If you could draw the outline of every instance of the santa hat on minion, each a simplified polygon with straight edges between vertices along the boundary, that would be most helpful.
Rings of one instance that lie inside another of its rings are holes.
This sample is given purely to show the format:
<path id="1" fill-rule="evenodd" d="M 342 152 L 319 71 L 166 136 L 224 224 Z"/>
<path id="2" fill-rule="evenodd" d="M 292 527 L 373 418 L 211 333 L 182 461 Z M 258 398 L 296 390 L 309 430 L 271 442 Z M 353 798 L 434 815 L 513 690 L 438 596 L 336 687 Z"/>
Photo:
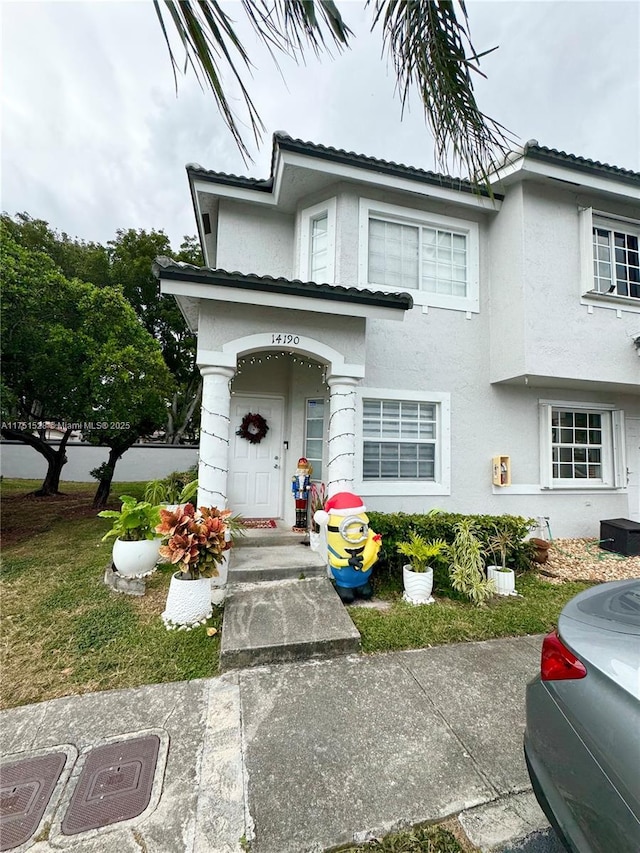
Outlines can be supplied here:
<path id="1" fill-rule="evenodd" d="M 319 525 L 326 525 L 330 515 L 341 516 L 345 516 L 357 515 L 366 512 L 366 507 L 361 498 L 354 494 L 349 492 L 340 492 L 329 498 L 325 504 L 325 508 L 315 511 L 313 518 L 314 522 Z"/>

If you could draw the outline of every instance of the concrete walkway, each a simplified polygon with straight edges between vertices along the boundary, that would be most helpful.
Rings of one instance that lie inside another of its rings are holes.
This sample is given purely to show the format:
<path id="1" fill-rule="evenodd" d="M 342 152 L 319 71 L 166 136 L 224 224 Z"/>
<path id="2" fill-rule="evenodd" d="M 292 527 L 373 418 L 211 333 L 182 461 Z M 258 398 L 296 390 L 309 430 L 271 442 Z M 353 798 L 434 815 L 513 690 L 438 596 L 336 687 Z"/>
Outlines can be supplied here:
<path id="1" fill-rule="evenodd" d="M 495 850 L 547 825 L 532 796 L 522 754 L 525 682 L 538 670 L 541 637 L 525 637 L 372 656 L 354 656 L 234 671 L 218 678 L 69 697 L 0 713 L 0 746 L 4 761 L 14 761 L 36 752 L 64 746 L 71 757 L 30 849 L 38 852 L 52 850 L 181 853 L 238 853 L 248 840 L 254 853 L 299 853 L 317 851 L 387 833 L 400 826 L 457 815 L 469 839 L 483 851 Z M 61 835 L 60 822 L 85 751 L 112 737 L 156 731 L 169 740 L 165 766 L 161 761 L 155 779 L 157 805 L 131 821 L 76 836 Z"/>

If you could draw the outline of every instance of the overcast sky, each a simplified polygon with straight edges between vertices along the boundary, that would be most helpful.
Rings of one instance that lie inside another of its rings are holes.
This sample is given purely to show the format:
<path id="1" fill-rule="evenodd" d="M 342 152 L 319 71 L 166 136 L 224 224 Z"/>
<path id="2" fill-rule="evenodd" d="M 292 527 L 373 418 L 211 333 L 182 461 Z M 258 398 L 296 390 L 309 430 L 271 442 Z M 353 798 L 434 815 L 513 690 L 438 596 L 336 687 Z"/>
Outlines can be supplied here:
<path id="1" fill-rule="evenodd" d="M 434 170 L 433 146 L 417 101 L 401 123 L 393 73 L 382 53 L 380 32 L 369 33 L 370 14 L 359 1 L 338 3 L 356 36 L 350 52 L 318 62 L 312 55 L 302 68 L 285 58 L 280 61 L 286 85 L 266 55 L 260 53 L 250 90 L 268 131 L 260 148 L 250 145 L 254 161 L 246 167 L 216 111 L 212 97 L 202 92 L 192 75 L 180 78 L 177 98 L 166 48 L 151 0 L 87 2 L 2 0 L 2 209 L 10 214 L 24 210 L 58 229 L 87 240 L 107 242 L 118 228 L 163 228 L 177 248 L 182 235 L 196 232 L 184 166 L 192 161 L 214 170 L 267 178 L 273 130 L 286 130 L 291 136 Z M 511 130 L 523 142 L 535 138 L 540 144 L 640 171 L 640 2 L 625 2 L 555 2 L 485 2 L 469 0 L 472 39 L 478 51 L 500 46 L 481 65 L 488 78 L 475 83 L 481 109 Z M 243 13 L 238 3 L 226 3 L 226 9 L 240 21 Z"/>

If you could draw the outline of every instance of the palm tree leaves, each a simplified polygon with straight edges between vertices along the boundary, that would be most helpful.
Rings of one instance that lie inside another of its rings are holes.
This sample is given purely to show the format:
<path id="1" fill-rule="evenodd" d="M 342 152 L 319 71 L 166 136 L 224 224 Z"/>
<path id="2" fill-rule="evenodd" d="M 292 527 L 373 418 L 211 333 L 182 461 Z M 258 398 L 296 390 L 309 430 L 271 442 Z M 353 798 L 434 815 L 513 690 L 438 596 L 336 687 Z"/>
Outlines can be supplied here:
<path id="1" fill-rule="evenodd" d="M 222 116 L 245 160 L 251 159 L 237 120 L 226 93 L 223 78 L 224 71 L 229 72 L 238 85 L 247 111 L 249 124 L 256 142 L 260 141 L 265 128 L 255 105 L 243 80 L 242 71 L 251 72 L 252 64 L 247 51 L 235 31 L 234 22 L 216 0 L 163 0 L 153 0 L 172 63 L 177 87 L 176 72 L 178 65 L 165 23 L 163 8 L 172 22 L 184 49 L 185 58 L 184 70 L 191 66 L 201 86 L 209 86 Z M 308 46 L 318 55 L 331 43 L 339 49 L 347 46 L 350 30 L 344 23 L 333 0 L 276 0 L 272 3 L 262 0 L 241 0 L 241 5 L 256 34 L 266 47 L 277 65 L 276 52 L 288 54 L 297 60 L 303 57 Z"/>
<path id="2" fill-rule="evenodd" d="M 445 165 L 447 152 L 452 148 L 453 158 L 467 168 L 470 177 L 487 182 L 490 168 L 509 148 L 508 132 L 499 124 L 482 113 L 477 105 L 473 90 L 472 72 L 483 75 L 478 66 L 479 56 L 470 41 L 467 12 L 463 0 L 459 4 L 461 18 L 457 19 L 455 4 L 449 0 L 367 0 L 367 4 L 374 7 L 374 27 L 380 23 L 383 30 L 384 44 L 393 60 L 403 111 L 413 88 L 417 90 L 424 106 L 426 118 L 435 140 L 436 156 L 441 167 Z"/>
<path id="3" fill-rule="evenodd" d="M 413 89 L 417 90 L 424 106 L 426 118 L 434 138 L 437 161 L 442 168 L 451 150 L 454 161 L 466 167 L 470 176 L 488 184 L 488 174 L 497 161 L 509 148 L 509 134 L 502 126 L 482 113 L 474 97 L 472 73 L 482 74 L 478 66 L 479 56 L 471 43 L 464 0 L 456 4 L 451 0 L 365 0 L 373 10 L 373 28 L 380 24 L 383 32 L 383 43 L 394 64 L 403 112 Z M 242 75 L 252 71 L 252 61 L 234 27 L 235 23 L 217 0 L 153 0 L 169 52 L 175 75 L 178 65 L 165 23 L 165 14 L 171 22 L 185 50 L 184 69 L 191 67 L 201 85 L 211 89 L 221 114 L 245 160 L 251 159 L 237 118 L 228 98 L 224 76 L 229 73 L 238 86 L 256 144 L 260 142 L 265 128 Z M 277 53 L 285 54 L 300 62 L 309 48 L 317 55 L 347 48 L 352 34 L 333 0 L 241 0 L 237 7 L 242 9 L 258 38 L 268 50 L 277 67 Z"/>

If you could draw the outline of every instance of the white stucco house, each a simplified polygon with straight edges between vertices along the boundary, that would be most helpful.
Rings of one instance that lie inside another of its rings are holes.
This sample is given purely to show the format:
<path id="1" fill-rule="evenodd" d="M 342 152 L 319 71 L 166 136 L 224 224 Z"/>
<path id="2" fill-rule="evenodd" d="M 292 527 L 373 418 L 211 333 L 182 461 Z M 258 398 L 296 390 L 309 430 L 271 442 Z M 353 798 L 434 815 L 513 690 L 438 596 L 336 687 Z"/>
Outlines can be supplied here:
<path id="1" fill-rule="evenodd" d="M 554 536 L 597 536 L 601 518 L 640 519 L 640 174 L 529 143 L 508 159 L 493 181 L 493 198 L 464 181 L 275 133 L 270 177 L 263 179 L 239 177 L 188 165 L 187 173 L 206 266 L 201 269 L 160 258 L 154 267 L 164 293 L 173 294 L 198 338 L 198 362 L 204 378 L 200 456 L 200 503 L 226 505 L 247 516 L 295 519 L 290 484 L 299 456 L 307 456 L 331 493 L 345 489 L 361 494 L 370 510 L 420 512 L 436 507 L 450 511 L 547 516 Z M 262 414 L 270 430 L 256 445 L 235 434 L 247 412 Z"/>

